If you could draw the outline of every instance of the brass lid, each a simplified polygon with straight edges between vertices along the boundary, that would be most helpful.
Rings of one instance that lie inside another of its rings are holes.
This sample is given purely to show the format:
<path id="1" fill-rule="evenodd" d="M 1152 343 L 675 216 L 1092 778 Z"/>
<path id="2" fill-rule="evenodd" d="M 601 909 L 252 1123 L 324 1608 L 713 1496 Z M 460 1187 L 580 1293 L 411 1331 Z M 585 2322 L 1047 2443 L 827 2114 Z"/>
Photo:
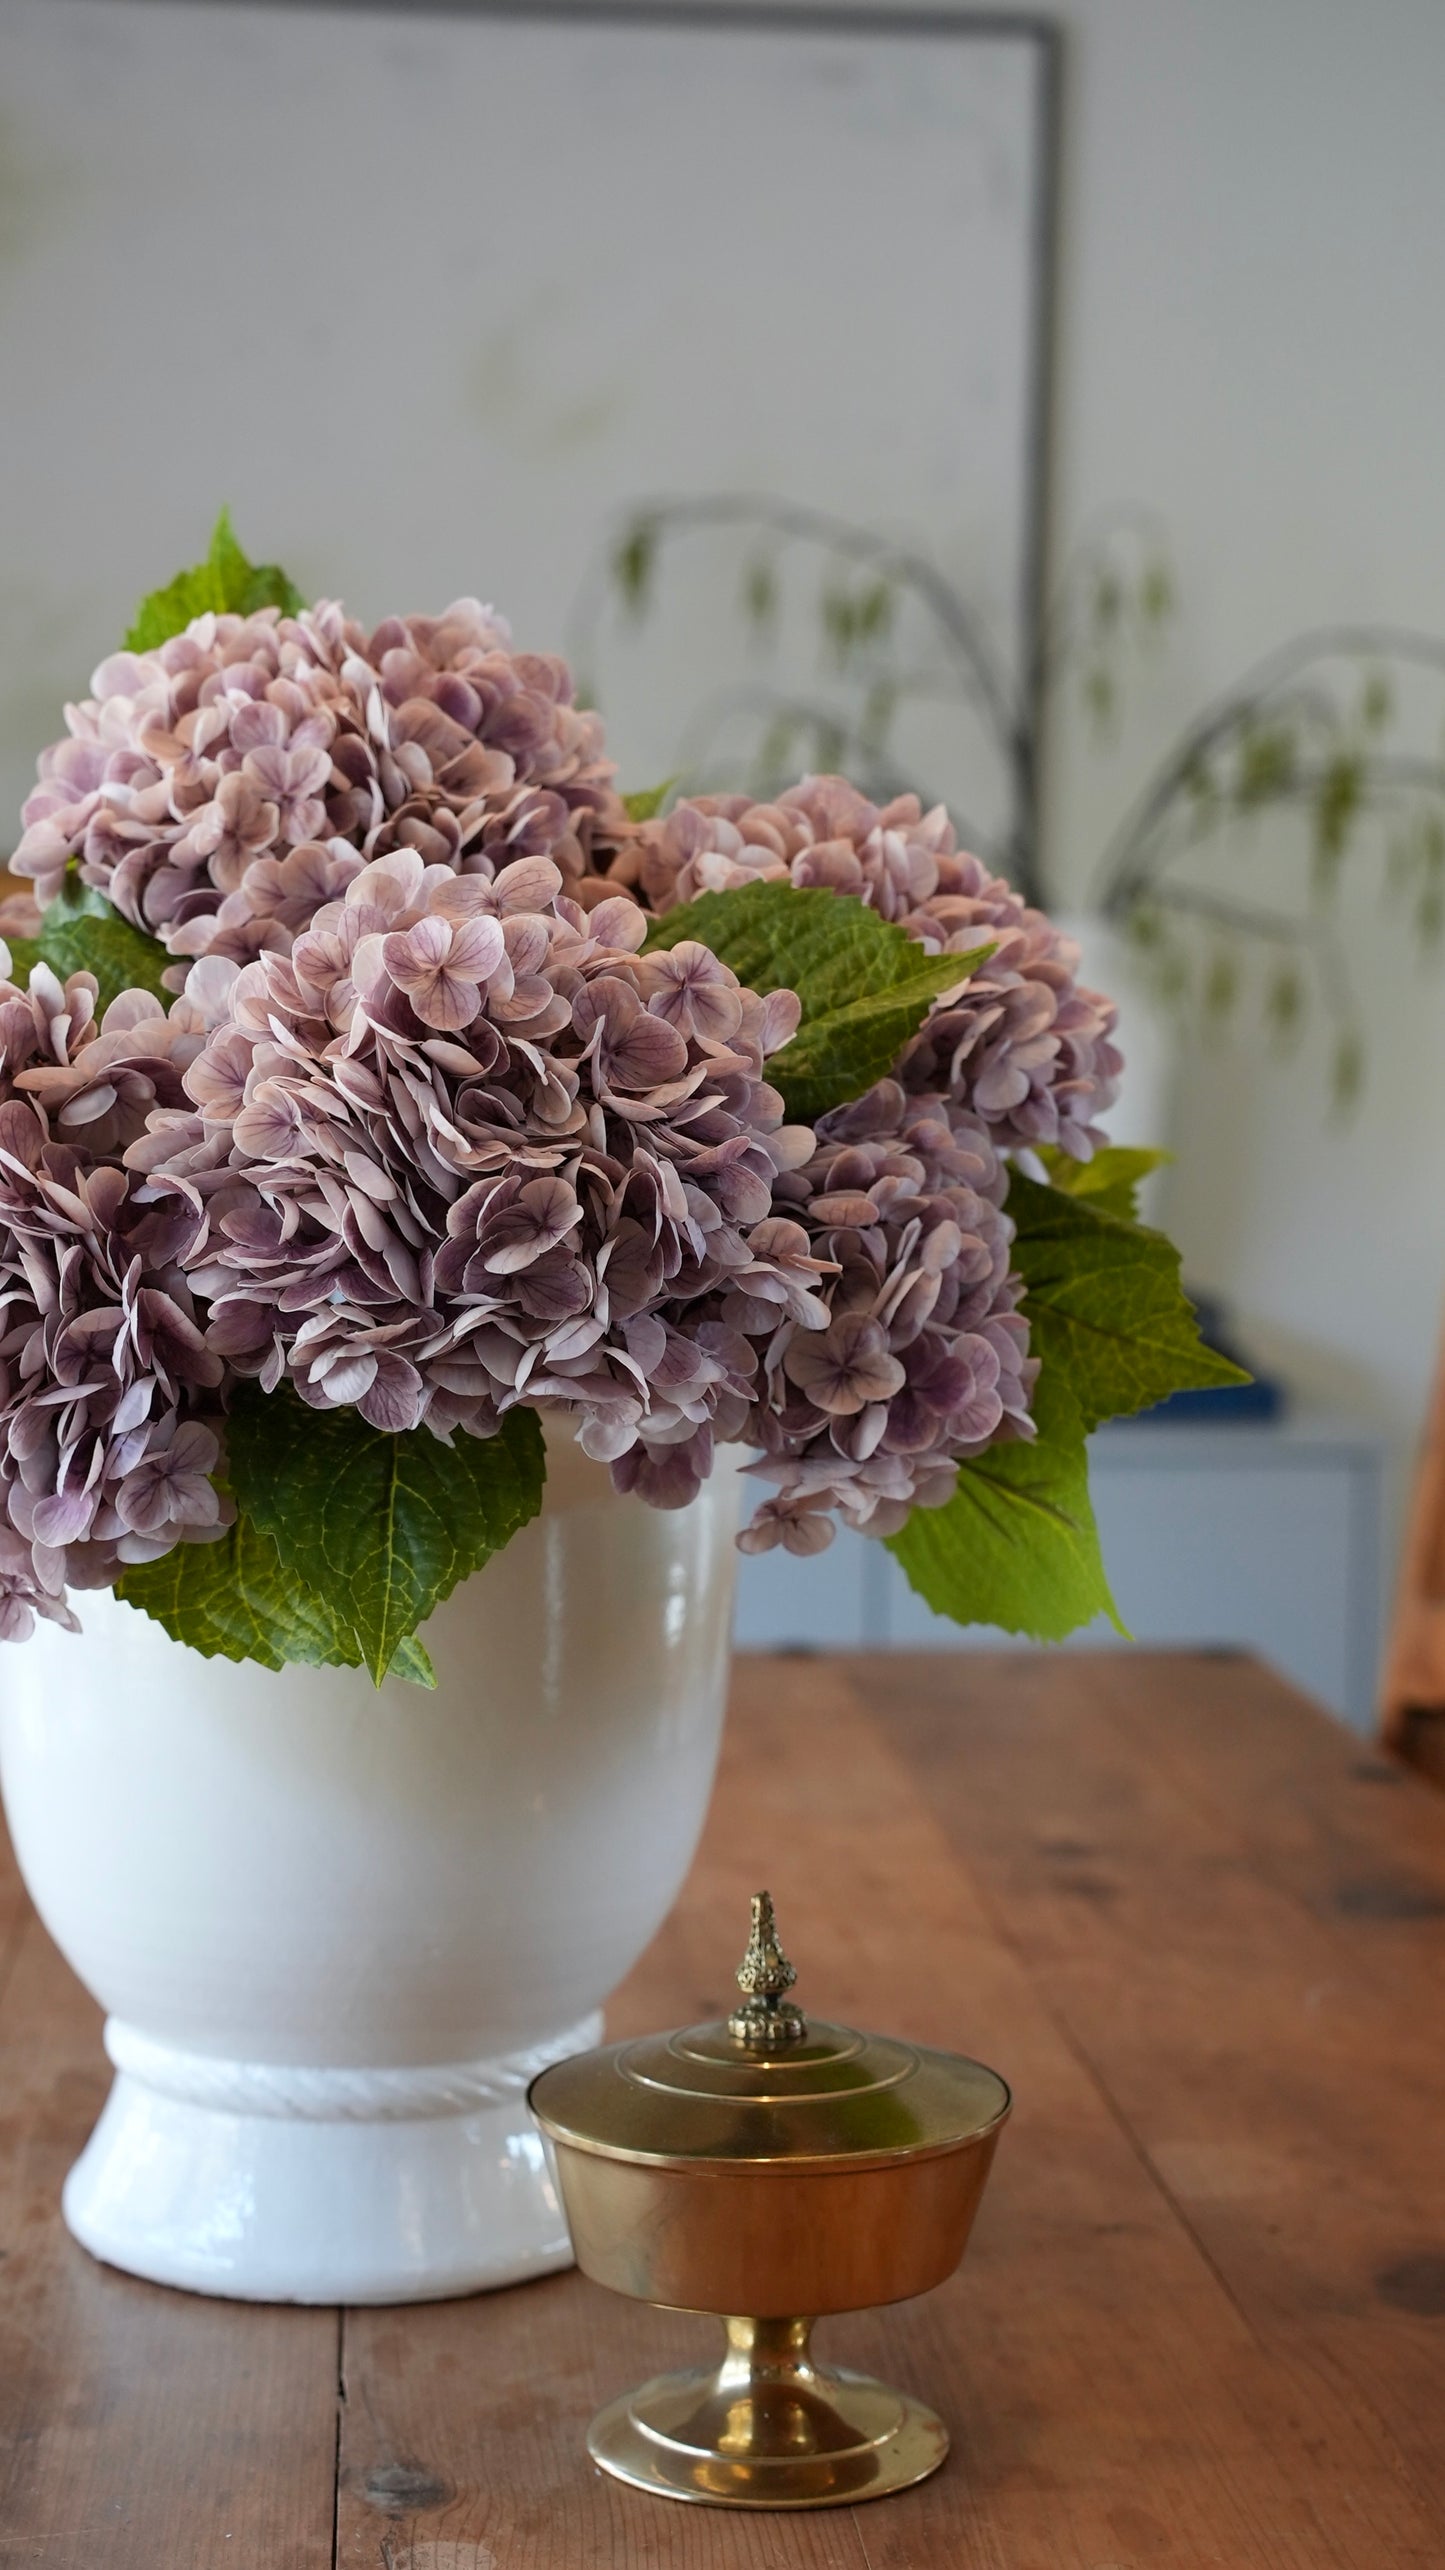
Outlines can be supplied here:
<path id="1" fill-rule="evenodd" d="M 796 1976 L 777 1942 L 771 1898 L 765 1891 L 753 1899 L 752 1933 L 737 1977 L 744 2001 L 730 2018 L 602 2048 L 561 2061 L 539 2075 L 529 2094 L 533 2109 L 548 2136 L 573 2148 L 646 2163 L 700 2162 L 823 2165 L 845 2159 L 854 2167 L 959 2149 L 988 2133 L 1009 2111 L 1009 2090 L 996 2073 L 965 2057 L 825 2023 L 809 2023 L 788 1994 Z"/>

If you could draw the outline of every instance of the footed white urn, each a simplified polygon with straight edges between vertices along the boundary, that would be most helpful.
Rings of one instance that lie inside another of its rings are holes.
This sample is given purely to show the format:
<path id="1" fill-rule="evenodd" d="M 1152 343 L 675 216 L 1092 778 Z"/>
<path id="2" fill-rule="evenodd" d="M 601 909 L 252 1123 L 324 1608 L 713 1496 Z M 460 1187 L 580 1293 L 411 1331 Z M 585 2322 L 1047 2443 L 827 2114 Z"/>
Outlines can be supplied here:
<path id="1" fill-rule="evenodd" d="M 374 2303 L 461 2294 L 563 2267 L 572 2257 L 553 2168 L 524 2098 L 536 2070 L 599 2039 L 601 2004 L 659 1927 L 687 1872 L 710 1795 L 724 1704 L 735 1556 L 736 1458 L 728 1453 L 691 1507 L 666 1513 L 614 1495 L 604 1469 L 553 1443 L 543 1514 L 436 1611 L 424 1630 L 437 1691 L 344 1669 L 265 1668 L 201 1657 L 106 1591 L 79 1597 L 80 1637 L 45 1624 L 0 1667 L 0 1774 L 17 1857 L 44 1924 L 108 2014 L 104 2040 L 117 2074 L 102 2116 L 63 2193 L 68 2227 L 98 2257 L 148 2278 L 213 2294 L 273 2301 Z"/>

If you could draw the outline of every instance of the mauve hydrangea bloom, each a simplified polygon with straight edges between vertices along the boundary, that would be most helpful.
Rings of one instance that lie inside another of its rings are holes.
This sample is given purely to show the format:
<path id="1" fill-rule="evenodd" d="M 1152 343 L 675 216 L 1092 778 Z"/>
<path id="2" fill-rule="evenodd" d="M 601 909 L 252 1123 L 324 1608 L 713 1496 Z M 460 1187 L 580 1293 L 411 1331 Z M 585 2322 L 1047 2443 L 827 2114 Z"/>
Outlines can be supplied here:
<path id="1" fill-rule="evenodd" d="M 205 1421 L 225 1369 L 206 1347 L 178 1260 L 198 1229 L 192 1207 L 140 1202 L 117 1156 L 141 1132 L 153 1107 L 182 1101 L 181 1075 L 204 1041 L 204 1013 L 194 998 L 170 1011 L 146 992 L 124 992 L 94 1025 L 94 977 L 77 972 L 63 984 L 43 963 L 33 969 L 27 993 L 0 979 L 0 1489 L 7 1522 L 0 1548 L 0 1638 L 23 1638 L 36 1612 L 72 1624 L 63 1588 L 109 1583 L 126 1562 L 155 1558 L 181 1539 L 203 1540 L 222 1531 L 228 1515 L 210 1477 L 221 1459 L 216 1423 Z"/>
<path id="2" fill-rule="evenodd" d="M 607 881 L 634 886 L 653 909 L 664 912 L 699 895 L 761 880 L 827 888 L 861 898 L 932 951 L 968 951 L 989 942 L 996 950 L 954 1001 L 938 1006 L 902 1057 L 898 1075 L 913 1092 L 948 1094 L 986 1122 L 1003 1149 L 1053 1144 L 1084 1160 L 1103 1138 L 1093 1120 L 1116 1096 L 1122 1061 L 1112 1039 L 1117 1014 L 1112 1003 L 1077 984 L 1078 947 L 976 858 L 958 849 L 952 824 L 942 805 L 925 814 L 912 794 L 878 808 L 841 777 L 812 777 L 766 804 L 736 795 L 681 801 L 668 816 L 623 835 Z"/>
<path id="3" fill-rule="evenodd" d="M 743 1431 L 751 1360 L 741 1323 L 822 1325 L 817 1259 L 802 1221 L 774 1214 L 776 1179 L 811 1153 L 812 1131 L 788 1126 L 762 1066 L 798 1024 L 791 993 L 760 1000 L 700 946 L 642 957 L 645 919 L 630 899 L 605 900 L 589 914 L 563 894 L 560 868 L 542 856 L 515 862 L 490 883 L 403 849 L 370 863 L 292 946 L 234 972 L 222 1015 L 184 1076 L 193 1113 L 157 1111 L 126 1157 L 145 1198 L 189 1203 L 201 1228 L 183 1256 L 193 1289 L 209 1306 L 208 1348 L 269 1390 L 286 1377 L 313 1407 L 353 1405 L 380 1430 L 490 1433 L 510 1406 L 566 1404 L 586 1452 L 609 1463 L 646 1449 L 647 1497 L 680 1505 L 710 1468 L 713 1436 Z M 730 1317 L 713 1315 L 725 1284 Z"/>
<path id="4" fill-rule="evenodd" d="M 0 1639 L 24 1637 L 37 1615 L 73 1625 L 64 1587 L 113 1582 L 124 1566 L 223 1531 L 224 1400 L 238 1377 L 358 1412 L 380 1431 L 489 1435 L 514 1405 L 561 1411 L 620 1486 L 661 1507 L 687 1503 L 725 1440 L 751 1446 L 771 1491 L 741 1542 L 820 1551 L 835 1521 L 883 1536 L 954 1492 L 959 1463 L 1001 1438 L 1028 1436 L 1035 1375 L 1005 1204 L 1007 1155 L 1050 1143 L 1087 1160 L 1120 1073 L 1111 1004 L 1079 986 L 1073 944 L 957 843 L 946 813 L 904 796 L 878 808 L 840 778 L 810 778 L 773 802 L 703 797 L 637 826 L 616 795 L 599 717 L 578 708 L 562 661 L 513 651 L 501 619 L 470 599 L 366 632 L 337 607 L 202 617 L 155 652 L 112 656 L 42 762 L 15 865 L 49 901 L 71 865 L 170 952 L 174 1005 L 129 990 L 96 1021 L 96 980 L 37 967 L 26 992 L 0 980 Z M 789 1126 L 765 1067 L 799 1021 L 792 994 L 756 995 L 700 943 L 644 956 L 645 914 L 761 879 L 861 898 L 932 951 L 996 950 L 922 1025 L 888 1079 L 810 1128 Z M 0 914 L 29 935 L 38 916 L 22 896 Z"/>
<path id="5" fill-rule="evenodd" d="M 0 1641 L 24 1641 L 31 1635 L 37 1616 L 57 1623 L 68 1631 L 79 1631 L 79 1622 L 63 1595 L 52 1594 L 44 1586 L 35 1567 L 33 1548 L 8 1525 L 0 1522 Z"/>
<path id="6" fill-rule="evenodd" d="M 47 1142 L 42 1117 L 17 1098 L 0 1109 L 0 1475 L 9 1525 L 29 1544 L 34 1575 L 47 1593 L 110 1582 L 125 1562 L 155 1558 L 183 1537 L 219 1534 L 226 1516 L 210 1477 L 221 1459 L 217 1434 L 202 1420 L 181 1415 L 218 1386 L 224 1369 L 204 1344 L 188 1288 L 164 1253 L 182 1245 L 173 1215 L 138 1206 L 125 1171 L 89 1164 L 73 1147 Z"/>
<path id="7" fill-rule="evenodd" d="M 182 1075 L 204 1040 L 206 1020 L 193 997 L 170 1007 L 144 990 L 123 991 L 108 1007 L 98 1029 L 92 1021 L 96 984 L 88 974 L 72 975 L 62 990 L 49 966 L 35 966 L 26 996 L 0 985 L 0 1081 L 45 1109 L 49 1129 L 59 1141 L 82 1146 L 88 1165 L 118 1161 L 127 1145 L 143 1133 L 152 1108 L 183 1105 Z"/>
<path id="8" fill-rule="evenodd" d="M 42 903 L 53 897 L 73 856 L 84 878 L 180 958 L 213 953 L 244 962 L 261 951 L 282 951 L 373 857 L 409 845 L 428 862 L 484 877 L 514 858 L 546 853 L 570 880 L 585 874 L 590 833 L 599 815 L 613 828 L 620 814 L 597 715 L 577 709 L 563 661 L 510 651 L 506 625 L 475 600 L 459 600 L 440 617 L 391 618 L 369 635 L 329 602 L 301 614 L 205 615 L 152 653 L 117 652 L 94 672 L 92 697 L 65 710 L 70 737 L 43 753 L 13 867 L 34 880 Z"/>
<path id="9" fill-rule="evenodd" d="M 802 1220 L 816 1254 L 837 1272 L 827 1285 L 828 1327 L 803 1335 L 784 1317 L 766 1352 L 748 1440 L 764 1448 L 753 1469 L 778 1487 L 739 1539 L 746 1551 L 760 1551 L 780 1542 L 796 1553 L 818 1552 L 832 1539 L 833 1518 L 880 1537 L 898 1531 L 912 1507 L 941 1505 L 953 1494 L 959 1461 L 1001 1438 L 1032 1435 L 1027 1403 L 1037 1372 L 1008 1259 L 1014 1231 L 1001 1207 L 1007 1181 L 989 1127 L 940 1096 L 917 1098 L 890 1079 L 821 1119 L 814 1159 L 779 1181 L 778 1206 Z"/>

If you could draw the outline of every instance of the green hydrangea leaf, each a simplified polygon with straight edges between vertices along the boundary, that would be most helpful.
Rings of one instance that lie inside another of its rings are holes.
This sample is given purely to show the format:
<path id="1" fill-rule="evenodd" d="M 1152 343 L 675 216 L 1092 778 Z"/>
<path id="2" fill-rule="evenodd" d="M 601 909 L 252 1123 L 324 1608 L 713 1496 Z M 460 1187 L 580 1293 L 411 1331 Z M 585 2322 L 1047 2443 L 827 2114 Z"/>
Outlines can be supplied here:
<path id="1" fill-rule="evenodd" d="M 274 1540 L 241 1514 L 225 1536 L 210 1544 L 181 1544 L 157 1562 L 130 1567 L 117 1584 L 117 1594 L 161 1623 L 172 1636 L 206 1656 L 223 1656 L 276 1670 L 287 1664 L 360 1667 L 363 1653 L 356 1633 L 321 1593 L 306 1588 L 284 1570 Z M 388 1673 L 433 1690 L 437 1681 L 428 1653 L 413 1636 L 397 1646 Z"/>
<path id="2" fill-rule="evenodd" d="M 205 612 L 249 614 L 272 604 L 288 615 L 300 614 L 306 602 L 279 565 L 252 565 L 235 538 L 228 510 L 223 509 L 217 520 L 206 561 L 178 573 L 168 584 L 145 597 L 125 638 L 125 648 L 138 652 L 154 650 Z"/>
<path id="3" fill-rule="evenodd" d="M 886 1540 L 913 1587 L 933 1609 L 960 1624 L 985 1623 L 1040 1641 L 1059 1641 L 1103 1612 L 1124 1633 L 1107 1581 L 1089 1494 L 1084 1421 L 1066 1382 L 1050 1372 L 1046 1361 L 1034 1394 L 1035 1439 L 997 1444 L 961 1464 L 956 1494 L 941 1509 L 914 1508 L 901 1532 Z"/>
<path id="4" fill-rule="evenodd" d="M 229 1436 L 231 1479 L 241 1510 L 275 1542 L 283 1570 L 305 1590 L 331 1601 L 338 1619 L 356 1636 L 364 1663 L 379 1684 L 399 1648 L 453 1588 L 499 1550 L 540 1509 L 545 1475 L 544 1444 L 536 1413 L 522 1408 L 509 1413 L 497 1435 L 482 1441 L 460 1433 L 449 1447 L 423 1429 L 397 1436 L 374 1430 L 352 1409 L 312 1410 L 286 1387 L 270 1395 L 247 1383 L 232 1401 Z"/>
<path id="5" fill-rule="evenodd" d="M 60 890 L 44 910 L 37 938 L 8 938 L 12 975 L 22 989 L 35 963 L 46 961 L 62 980 L 79 969 L 93 972 L 98 983 L 97 1016 L 126 988 L 148 989 L 168 1004 L 172 995 L 165 988 L 161 976 L 172 959 L 158 941 L 131 926 L 100 891 L 82 881 L 76 861 L 70 861 Z"/>
<path id="6" fill-rule="evenodd" d="M 768 1078 L 782 1091 L 790 1116 L 808 1122 L 863 1092 L 892 1069 L 901 1049 L 921 1025 L 935 997 L 964 980 L 994 950 L 986 945 L 968 954 L 932 955 L 862 902 L 822 888 L 799 889 L 783 883 L 762 883 L 702 896 L 653 923 L 646 950 L 669 949 L 688 938 L 703 942 L 753 990 L 792 989 L 803 1004 L 798 1034 L 768 1064 Z"/>
<path id="7" fill-rule="evenodd" d="M 622 800 L 629 819 L 635 823 L 648 822 L 659 815 L 668 795 L 677 781 L 675 777 L 669 777 L 656 787 L 623 795 Z"/>
<path id="8" fill-rule="evenodd" d="M 1249 1376 L 1200 1340 L 1195 1314 L 1179 1283 L 1179 1254 L 1164 1236 L 1080 1195 L 1034 1181 L 1013 1169 L 1006 1207 L 1017 1228 L 1012 1264 L 1025 1282 L 1031 1351 L 1069 1386 L 1088 1429 L 1105 1419 L 1150 1408 L 1175 1391 L 1247 1383 Z"/>
<path id="9" fill-rule="evenodd" d="M 129 1567 L 117 1584 L 117 1594 L 156 1619 L 175 1638 L 205 1655 L 255 1662 L 274 1670 L 288 1663 L 361 1665 L 360 1645 L 323 1599 L 287 1578 L 272 1539 L 241 1515 L 224 1536 L 212 1543 L 183 1543 L 156 1562 Z"/>
<path id="10" fill-rule="evenodd" d="M 83 880 L 80 870 L 80 859 L 72 857 L 68 862 L 60 889 L 45 909 L 43 917 L 46 924 L 57 925 L 83 917 L 113 918 L 118 915 L 109 899 L 100 891 Z"/>
<path id="11" fill-rule="evenodd" d="M 171 998 L 161 974 L 172 959 L 155 938 L 149 938 L 105 904 L 105 918 L 91 913 L 54 921 L 54 904 L 41 919 L 41 932 L 33 943 L 33 955 L 63 979 L 74 971 L 92 971 L 100 986 L 94 1012 L 100 1019 L 122 989 L 148 989 L 169 1007 Z M 10 944 L 10 960 L 30 942 L 23 938 Z"/>
<path id="12" fill-rule="evenodd" d="M 823 887 L 799 888 L 783 882 L 758 882 L 722 892 L 709 892 L 651 922 L 644 951 L 667 950 L 688 939 L 706 943 L 749 987 L 765 992 L 785 986 L 798 992 L 806 1025 L 872 996 L 894 996 L 910 985 L 926 986 L 945 971 L 960 981 L 978 959 L 971 956 L 930 957 L 919 944 L 864 903 Z"/>
<path id="13" fill-rule="evenodd" d="M 926 1018 L 935 996 L 956 986 L 994 950 L 984 946 L 964 956 L 924 957 L 925 971 L 914 974 L 891 991 L 864 996 L 801 1026 L 796 1036 L 767 1066 L 769 1080 L 782 1092 L 790 1116 L 811 1124 L 829 1109 L 858 1096 L 892 1071 L 902 1050 Z"/>
<path id="14" fill-rule="evenodd" d="M 430 1690 L 435 1690 L 437 1682 L 434 1666 L 428 1653 L 418 1637 L 413 1635 L 399 1644 L 392 1657 L 387 1674 L 421 1685 Z"/>
<path id="15" fill-rule="evenodd" d="M 1138 1216 L 1138 1191 L 1143 1181 L 1160 1167 L 1169 1163 L 1174 1155 L 1163 1149 L 1109 1146 L 1096 1150 L 1091 1160 L 1081 1163 L 1055 1146 L 1043 1146 L 1038 1155 L 1048 1171 L 1050 1183 L 1070 1195 L 1087 1201 L 1097 1209 L 1133 1222 Z"/>

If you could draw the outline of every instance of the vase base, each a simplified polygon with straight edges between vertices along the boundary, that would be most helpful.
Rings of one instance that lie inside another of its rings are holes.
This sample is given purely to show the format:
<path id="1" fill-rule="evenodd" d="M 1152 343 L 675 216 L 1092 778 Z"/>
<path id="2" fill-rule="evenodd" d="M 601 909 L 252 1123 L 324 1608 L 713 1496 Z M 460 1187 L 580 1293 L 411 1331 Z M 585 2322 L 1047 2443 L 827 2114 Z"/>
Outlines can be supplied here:
<path id="1" fill-rule="evenodd" d="M 159 2283 L 221 2297 L 310 2304 L 381 2304 L 451 2297 L 515 2283 L 571 2265 L 572 2251 L 550 2154 L 526 2107 L 525 2088 L 536 2070 L 600 2039 L 601 2017 L 594 2015 L 543 2044 L 499 2060 L 408 2069 L 320 2069 L 219 2061 L 167 2047 L 112 2021 L 105 2037 L 118 2074 L 92 2138 L 66 2181 L 62 2208 L 71 2234 L 103 2262 Z"/>

